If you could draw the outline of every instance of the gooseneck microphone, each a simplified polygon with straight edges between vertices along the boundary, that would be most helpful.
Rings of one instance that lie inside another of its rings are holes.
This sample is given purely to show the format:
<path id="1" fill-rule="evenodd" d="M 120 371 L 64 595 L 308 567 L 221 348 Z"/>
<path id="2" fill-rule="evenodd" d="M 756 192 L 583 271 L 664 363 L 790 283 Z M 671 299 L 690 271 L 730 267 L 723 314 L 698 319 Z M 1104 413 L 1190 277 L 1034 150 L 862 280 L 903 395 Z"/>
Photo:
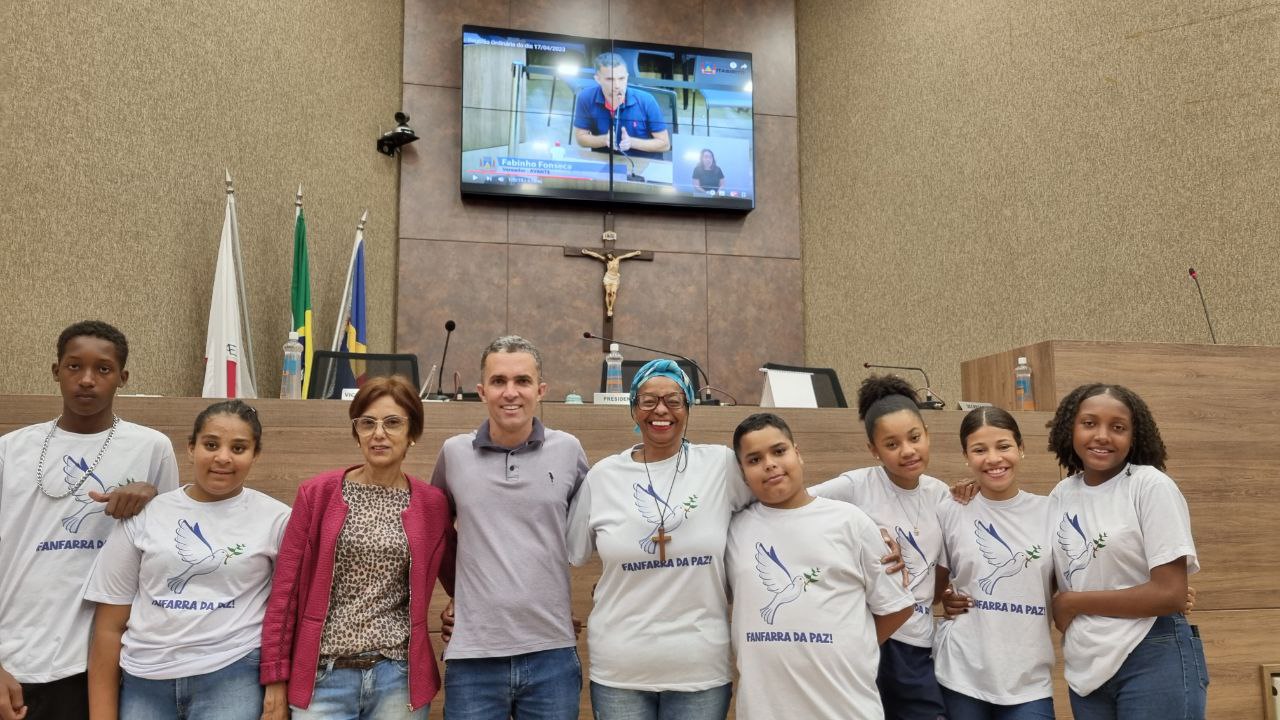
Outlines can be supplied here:
<path id="1" fill-rule="evenodd" d="M 456 329 L 456 324 L 454 320 L 450 319 L 445 322 L 446 337 L 440 363 L 438 370 L 436 393 L 430 396 L 430 399 L 439 400 L 447 400 L 451 397 L 443 392 L 443 375 L 451 333 Z"/>
<path id="2" fill-rule="evenodd" d="M 863 368 L 909 370 L 919 372 L 924 378 L 925 384 L 924 388 L 925 396 L 924 400 L 917 400 L 917 406 L 921 409 L 929 409 L 940 410 L 945 408 L 945 403 L 942 399 L 935 396 L 931 388 L 929 379 L 926 371 L 922 367 L 908 366 L 899 366 L 875 364 L 864 362 Z"/>
<path id="3" fill-rule="evenodd" d="M 1216 337 L 1202 289 L 1198 280 L 1198 275 L 1193 266 L 1188 269 L 1188 274 L 1195 284 L 1199 297 L 1213 344 L 1217 344 Z"/>
<path id="4" fill-rule="evenodd" d="M 633 182 L 647 182 L 644 176 L 635 172 L 635 161 L 627 152 L 618 147 L 618 144 L 621 140 L 621 123 L 617 113 L 615 113 L 611 127 L 613 144 L 611 150 L 625 159 L 628 165 L 627 180 Z"/>
<path id="5" fill-rule="evenodd" d="M 705 371 L 699 364 L 690 358 L 673 352 L 638 345 L 598 335 L 588 331 L 583 333 L 583 339 L 594 339 L 642 350 L 677 358 L 685 361 L 692 365 L 703 378 L 702 397 L 697 398 L 698 404 L 707 405 L 721 405 L 720 401 L 711 396 L 711 387 L 709 379 Z"/>

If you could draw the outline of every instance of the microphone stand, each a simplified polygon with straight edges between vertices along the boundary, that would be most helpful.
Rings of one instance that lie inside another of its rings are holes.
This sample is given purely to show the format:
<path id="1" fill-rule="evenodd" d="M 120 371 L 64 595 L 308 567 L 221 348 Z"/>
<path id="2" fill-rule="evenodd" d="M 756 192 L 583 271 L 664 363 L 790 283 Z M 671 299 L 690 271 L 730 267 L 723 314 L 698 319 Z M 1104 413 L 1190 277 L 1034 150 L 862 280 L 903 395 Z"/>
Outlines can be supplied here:
<path id="1" fill-rule="evenodd" d="M 864 362 L 863 364 L 864 368 L 909 370 L 918 372 L 923 375 L 925 382 L 924 390 L 925 394 L 924 400 L 917 400 L 917 407 L 920 409 L 926 409 L 941 410 L 945 408 L 945 402 L 934 396 L 927 373 L 923 368 L 911 366 L 896 366 L 875 364 Z"/>
<path id="2" fill-rule="evenodd" d="M 1198 278 L 1198 274 L 1193 267 L 1188 269 L 1188 274 L 1193 280 L 1196 286 L 1211 338 L 1211 342 L 1216 345 L 1217 343 L 1213 325 L 1212 325 L 1204 296 Z"/>
<path id="3" fill-rule="evenodd" d="M 451 334 L 456 327 L 456 323 L 452 320 L 448 320 L 445 325 L 446 333 L 446 338 L 441 360 L 438 369 L 436 393 L 426 399 L 441 401 L 445 401 L 450 399 L 450 395 L 443 393 L 443 376 L 445 361 Z"/>

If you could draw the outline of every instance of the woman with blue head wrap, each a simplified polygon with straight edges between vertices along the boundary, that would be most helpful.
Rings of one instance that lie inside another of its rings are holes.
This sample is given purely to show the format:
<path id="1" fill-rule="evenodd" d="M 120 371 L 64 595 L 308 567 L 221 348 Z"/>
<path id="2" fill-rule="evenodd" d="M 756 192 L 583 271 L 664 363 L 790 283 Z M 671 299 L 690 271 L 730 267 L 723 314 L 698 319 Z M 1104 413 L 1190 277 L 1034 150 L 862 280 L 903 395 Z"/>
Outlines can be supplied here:
<path id="1" fill-rule="evenodd" d="M 694 392 L 689 378 L 673 360 L 656 358 L 639 369 L 630 387 L 630 411 L 642 441 L 594 465 L 571 506 L 568 544 L 572 563 L 582 565 L 598 550 L 603 566 L 588 624 L 592 704 L 598 720 L 639 719 L 725 720 L 731 695 L 731 665 L 728 604 L 723 560 L 730 516 L 753 499 L 730 447 L 692 443 L 685 439 Z"/>

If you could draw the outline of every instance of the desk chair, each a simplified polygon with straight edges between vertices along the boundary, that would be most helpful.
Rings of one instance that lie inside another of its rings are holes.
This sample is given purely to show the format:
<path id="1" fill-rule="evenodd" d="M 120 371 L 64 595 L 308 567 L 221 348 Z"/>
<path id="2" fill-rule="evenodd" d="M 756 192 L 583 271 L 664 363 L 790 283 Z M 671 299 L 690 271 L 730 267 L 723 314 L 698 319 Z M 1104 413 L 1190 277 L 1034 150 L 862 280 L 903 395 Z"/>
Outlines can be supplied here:
<path id="1" fill-rule="evenodd" d="M 417 357 L 411 354 L 354 353 L 318 350 L 313 355 L 311 376 L 307 399 L 341 399 L 343 389 L 358 375 L 352 368 L 352 363 L 358 368 L 361 362 L 364 366 L 363 374 L 366 378 L 400 375 L 408 379 L 416 394 L 420 384 Z"/>
<path id="2" fill-rule="evenodd" d="M 713 80 L 708 76 L 703 74 L 700 70 L 704 62 L 704 56 L 698 56 L 694 58 L 693 74 L 693 81 L 703 98 L 705 114 L 704 121 L 708 136 L 711 135 L 709 116 L 711 107 L 730 107 L 739 109 L 750 108 L 752 104 L 752 98 L 750 94 L 733 85 Z"/>

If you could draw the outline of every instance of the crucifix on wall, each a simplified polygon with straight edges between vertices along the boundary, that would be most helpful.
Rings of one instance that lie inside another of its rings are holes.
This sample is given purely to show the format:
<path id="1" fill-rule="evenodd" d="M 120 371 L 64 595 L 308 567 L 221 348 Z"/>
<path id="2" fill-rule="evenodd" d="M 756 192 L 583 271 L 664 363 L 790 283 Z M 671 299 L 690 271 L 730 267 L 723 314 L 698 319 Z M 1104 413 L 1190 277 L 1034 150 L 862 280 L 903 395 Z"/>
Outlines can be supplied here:
<path id="1" fill-rule="evenodd" d="M 604 221 L 604 231 L 602 235 L 602 247 L 594 248 L 567 246 L 563 247 L 565 256 L 574 257 L 588 257 L 604 264 L 604 274 L 602 280 L 604 299 L 604 315 L 601 335 L 608 337 L 613 336 L 613 318 L 621 281 L 620 263 L 629 260 L 653 261 L 654 254 L 650 251 L 616 249 L 617 235 L 614 229 L 614 217 L 612 213 L 606 213 Z M 604 350 L 608 350 L 606 341 Z"/>

